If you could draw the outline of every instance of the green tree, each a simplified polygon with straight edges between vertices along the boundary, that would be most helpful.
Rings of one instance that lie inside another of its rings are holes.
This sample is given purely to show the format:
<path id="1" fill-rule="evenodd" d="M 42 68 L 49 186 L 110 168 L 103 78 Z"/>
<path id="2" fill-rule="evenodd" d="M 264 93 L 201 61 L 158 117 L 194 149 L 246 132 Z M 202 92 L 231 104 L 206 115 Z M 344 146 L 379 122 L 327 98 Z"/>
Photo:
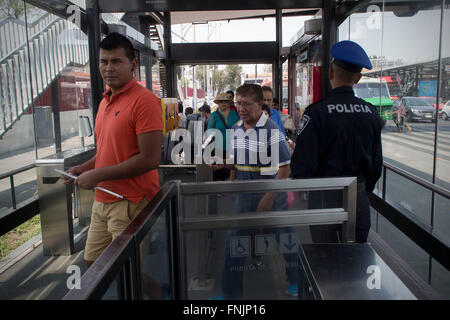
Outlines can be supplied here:
<path id="1" fill-rule="evenodd" d="M 2 17 L 12 17 L 18 19 L 24 12 L 24 2 L 21 0 L 0 0 L 0 13 Z"/>
<path id="2" fill-rule="evenodd" d="M 225 69 L 225 81 L 227 88 L 225 89 L 234 91 L 239 87 L 241 83 L 241 79 L 242 67 L 238 65 L 227 65 Z"/>

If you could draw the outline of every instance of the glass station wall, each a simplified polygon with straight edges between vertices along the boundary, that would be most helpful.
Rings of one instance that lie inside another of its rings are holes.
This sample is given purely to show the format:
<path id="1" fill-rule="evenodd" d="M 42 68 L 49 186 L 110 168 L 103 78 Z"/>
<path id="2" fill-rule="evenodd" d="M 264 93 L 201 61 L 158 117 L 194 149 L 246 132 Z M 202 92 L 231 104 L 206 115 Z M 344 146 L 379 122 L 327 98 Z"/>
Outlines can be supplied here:
<path id="1" fill-rule="evenodd" d="M 23 1 L 3 1 L 0 6 L 0 176 L 0 215 L 7 214 L 11 208 L 18 208 L 20 203 L 37 195 L 36 168 L 25 169 L 39 159 L 63 151 L 90 145 L 94 143 L 94 136 L 80 138 L 80 117 L 84 117 L 93 126 L 92 111 L 92 104 L 90 100 L 90 74 L 88 66 L 88 45 L 87 36 L 80 30 L 80 22 L 77 18 L 78 5 L 72 7 L 74 14 L 66 20 Z M 40 232 L 39 215 L 27 222 L 27 232 L 18 239 L 14 229 L 0 237 L 0 259 L 23 243 Z M 10 176 L 12 170 L 21 171 Z M 81 4 L 85 1 L 76 1 Z"/>
<path id="2" fill-rule="evenodd" d="M 450 43 L 445 40 L 449 38 L 450 23 L 449 0 L 442 9 L 442 1 L 430 1 L 419 6 L 415 1 L 406 1 L 401 4 L 386 0 L 365 7 L 357 13 L 353 14 L 339 26 L 339 40 L 352 40 L 361 45 L 366 51 L 373 65 L 373 70 L 363 70 L 364 77 L 354 88 L 355 94 L 376 106 L 385 123 L 382 133 L 383 153 L 384 161 L 448 190 L 450 186 L 450 124 L 445 114 L 445 104 L 450 105 L 449 75 L 450 71 Z M 450 201 L 389 170 L 386 176 L 386 200 L 400 211 L 430 228 L 434 234 L 446 243 L 450 245 L 450 219 L 448 212 Z M 450 273 L 433 260 L 407 237 L 401 237 L 392 225 L 380 215 L 373 214 L 372 219 L 372 226 L 405 261 L 443 297 L 450 298 Z"/>

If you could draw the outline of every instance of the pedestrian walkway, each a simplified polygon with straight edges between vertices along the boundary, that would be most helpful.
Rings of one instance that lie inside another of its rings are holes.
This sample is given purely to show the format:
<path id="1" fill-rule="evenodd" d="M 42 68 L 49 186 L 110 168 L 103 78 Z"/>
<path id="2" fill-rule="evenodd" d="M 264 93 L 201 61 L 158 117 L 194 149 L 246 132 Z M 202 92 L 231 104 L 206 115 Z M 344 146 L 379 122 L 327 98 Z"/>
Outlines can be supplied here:
<path id="1" fill-rule="evenodd" d="M 33 243 L 33 241 L 28 242 L 0 261 L 0 300 L 61 300 L 68 291 L 67 281 L 70 276 L 74 274 L 73 269 L 67 269 L 71 266 L 79 267 L 81 276 L 87 270 L 83 260 L 83 255 L 87 231 L 86 227 L 80 228 L 76 222 L 74 227 L 75 241 L 75 253 L 70 256 L 43 256 L 42 242 Z"/>

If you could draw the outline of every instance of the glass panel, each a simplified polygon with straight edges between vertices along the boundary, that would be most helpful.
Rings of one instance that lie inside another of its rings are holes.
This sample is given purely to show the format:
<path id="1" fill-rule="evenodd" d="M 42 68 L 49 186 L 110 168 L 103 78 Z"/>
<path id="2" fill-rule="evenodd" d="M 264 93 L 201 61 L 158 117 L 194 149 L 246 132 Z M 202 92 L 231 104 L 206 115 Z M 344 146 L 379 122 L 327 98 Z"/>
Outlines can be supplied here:
<path id="1" fill-rule="evenodd" d="M 118 295 L 118 281 L 116 280 L 114 280 L 109 287 L 105 293 L 102 298 L 102 300 L 119 300 Z"/>
<path id="2" fill-rule="evenodd" d="M 349 40 L 350 34 L 350 17 L 348 17 L 338 28 L 338 41 Z"/>
<path id="3" fill-rule="evenodd" d="M 183 209 L 186 217 L 190 216 L 207 215 L 237 215 L 240 213 L 256 213 L 259 202 L 265 193 L 246 193 L 241 191 L 234 194 L 228 194 L 221 193 L 210 195 L 184 195 Z M 271 209 L 265 209 L 262 211 L 289 211 L 322 208 L 342 208 L 342 191 L 325 191 L 323 192 L 277 192 Z"/>
<path id="4" fill-rule="evenodd" d="M 310 16 L 295 16 L 293 17 L 283 17 L 282 20 L 283 47 L 287 47 L 290 46 L 300 38 L 303 34 L 304 26 L 304 22 L 314 17 Z"/>
<path id="5" fill-rule="evenodd" d="M 361 13 L 353 14 L 350 18 L 349 37 L 348 39 L 354 41 L 363 47 L 370 59 L 373 66 L 372 72 L 368 73 L 363 69 L 363 77 L 354 87 L 355 95 L 374 105 L 384 122 L 391 119 L 391 115 L 392 101 L 388 92 L 387 86 L 384 80 L 371 74 L 376 71 L 381 73 L 384 68 L 383 45 L 382 41 L 383 37 L 383 15 L 382 8 L 377 5 L 369 5 L 363 9 Z"/>
<path id="6" fill-rule="evenodd" d="M 2 2 L 2 7 L 5 6 L 0 12 L 0 130 L 0 174 L 34 163 L 35 159 L 34 142 L 33 117 L 31 110 L 31 97 L 29 63 L 26 42 L 25 10 L 23 1 L 18 1 L 13 9 L 13 3 L 10 8 L 6 2 Z M 2 190 L 9 190 L 9 179 L 0 181 Z"/>
<path id="7" fill-rule="evenodd" d="M 398 6 L 390 1 L 386 1 L 383 17 L 383 29 L 382 58 L 383 72 L 382 76 L 388 86 L 393 103 L 393 121 L 388 121 L 383 132 L 383 150 L 385 161 L 390 162 L 427 180 L 432 181 L 435 124 L 434 120 L 437 91 L 437 63 L 439 55 L 439 43 L 441 8 L 438 1 L 430 1 L 419 8 L 415 6 L 416 1 L 407 1 Z M 380 77 L 379 73 L 375 71 L 370 75 Z"/>
<path id="8" fill-rule="evenodd" d="M 297 276 L 298 266 L 297 247 L 306 235 L 307 240 L 308 227 L 287 228 L 237 229 L 228 230 L 193 232 L 186 233 L 185 240 L 188 245 L 186 255 L 187 261 L 188 299 L 270 299 L 298 299 L 292 293 L 297 293 Z"/>
<path id="9" fill-rule="evenodd" d="M 152 229 L 143 240 L 140 245 L 141 276 L 142 282 L 142 292 L 144 300 L 167 300 L 173 298 L 173 294 L 171 291 L 171 278 L 170 273 L 171 269 L 170 256 L 170 248 L 168 224 L 168 211 L 164 211 Z"/>
<path id="10" fill-rule="evenodd" d="M 251 19 L 213 22 L 199 21 L 196 23 L 185 23 L 172 25 L 172 42 L 177 43 L 221 42 L 237 42 L 260 41 L 275 41 L 275 18 L 265 18 L 264 20 L 260 19 Z M 254 10 L 251 15 L 258 15 L 259 10 Z M 246 33 L 241 31 L 246 29 Z M 272 10 L 264 10 L 269 11 L 275 12 Z"/>
<path id="11" fill-rule="evenodd" d="M 296 252 L 299 243 L 323 242 L 325 233 L 324 225 L 295 227 L 288 226 L 280 218 L 279 226 L 265 227 L 258 227 L 258 220 L 251 226 L 239 228 L 239 224 L 234 225 L 240 229 L 190 231 L 185 234 L 186 252 L 188 271 L 188 299 L 224 298 L 229 299 L 287 299 L 296 298 L 292 293 L 297 293 L 297 274 L 298 258 Z M 261 199 L 265 193 L 255 193 L 236 191 L 236 194 L 192 195 L 183 195 L 183 211 L 186 217 L 195 217 L 210 215 L 218 215 L 222 217 L 238 217 L 242 214 L 254 214 L 256 218 L 265 213 L 256 212 L 258 208 L 264 211 L 281 211 L 293 214 L 301 209 L 330 208 L 342 208 L 342 191 L 309 192 L 277 192 L 271 208 L 261 208 Z M 338 231 L 341 225 L 332 225 L 333 232 Z"/>
<path id="12" fill-rule="evenodd" d="M 445 0 L 446 5 L 443 12 L 443 23 L 441 39 L 442 39 L 441 46 L 441 72 L 440 95 L 439 104 L 440 116 L 438 128 L 437 153 L 436 166 L 436 184 L 445 188 L 448 190 L 450 189 L 450 109 L 450 43 L 448 40 L 450 36 L 450 0 Z"/>
<path id="13" fill-rule="evenodd" d="M 194 113 L 205 103 L 211 106 L 211 112 L 215 111 L 217 106 L 214 102 L 216 95 L 220 92 L 225 92 L 229 90 L 235 91 L 242 83 L 255 83 L 272 87 L 272 66 L 267 64 L 243 64 L 241 65 L 181 65 L 176 68 L 178 96 L 181 98 L 184 108 L 190 107 L 194 109 Z"/>
<path id="14" fill-rule="evenodd" d="M 450 221 L 449 217 L 450 199 L 445 198 L 439 195 L 435 194 L 434 213 L 433 234 L 441 240 L 448 245 L 450 245 Z"/>
<path id="15" fill-rule="evenodd" d="M 151 90 L 156 96 L 161 97 L 162 97 L 160 90 L 161 90 L 160 77 L 160 65 L 159 61 L 157 61 L 153 64 L 152 68 L 151 73 L 152 71 L 151 77 L 152 75 L 152 90 Z"/>
<path id="16" fill-rule="evenodd" d="M 428 282 L 429 262 L 429 255 L 424 251 L 380 214 L 378 216 L 378 232 L 383 239 L 405 262 L 426 282 Z"/>
<path id="17" fill-rule="evenodd" d="M 300 54 L 296 57 L 295 82 L 294 101 L 296 110 L 299 110 L 299 114 L 294 117 L 296 127 L 300 126 L 300 119 L 306 107 L 313 103 L 318 101 L 322 98 L 321 91 L 321 57 L 320 53 L 321 49 L 321 45 L 320 41 L 313 41 L 309 43 L 308 47 L 301 50 Z"/>
<path id="18" fill-rule="evenodd" d="M 31 111 L 31 90 L 28 53 L 26 42 L 25 8 L 22 0 L 15 3 L 4 3 L 0 12 L 0 133 L 0 175 L 35 162 L 33 115 Z M 34 195 L 36 190 L 36 179 L 35 170 L 33 169 L 14 176 L 15 195 L 17 204 Z M 12 207 L 12 200 L 10 186 L 10 177 L 0 180 L 0 213 Z M 43 10 L 38 13 L 44 15 Z M 30 25 L 30 18 L 27 19 Z"/>
<path id="19" fill-rule="evenodd" d="M 32 63 L 31 74 L 32 95 L 34 103 L 34 121 L 37 145 L 37 157 L 42 158 L 53 154 L 58 150 L 66 150 L 94 143 L 93 136 L 84 139 L 79 136 L 79 116 L 87 116 L 92 124 L 92 108 L 90 100 L 90 75 L 88 65 L 88 47 L 87 36 L 79 29 L 79 21 L 69 19 L 70 22 L 30 5 L 27 5 L 28 30 L 30 58 Z"/>
<path id="20" fill-rule="evenodd" d="M 431 285 L 434 290 L 439 294 L 441 299 L 450 299 L 450 272 L 440 264 L 436 260 L 432 259 L 432 272 Z"/>
<path id="21" fill-rule="evenodd" d="M 388 170 L 386 176 L 386 200 L 400 211 L 408 215 L 411 215 L 416 218 L 421 222 L 427 225 L 430 225 L 431 219 L 431 191 L 393 172 Z"/>
<path id="22" fill-rule="evenodd" d="M 278 101 L 278 105 L 279 111 L 284 113 L 288 113 L 288 66 L 289 64 L 287 59 L 283 64 L 282 89 L 282 101 Z M 285 122 L 282 123 L 286 126 Z"/>

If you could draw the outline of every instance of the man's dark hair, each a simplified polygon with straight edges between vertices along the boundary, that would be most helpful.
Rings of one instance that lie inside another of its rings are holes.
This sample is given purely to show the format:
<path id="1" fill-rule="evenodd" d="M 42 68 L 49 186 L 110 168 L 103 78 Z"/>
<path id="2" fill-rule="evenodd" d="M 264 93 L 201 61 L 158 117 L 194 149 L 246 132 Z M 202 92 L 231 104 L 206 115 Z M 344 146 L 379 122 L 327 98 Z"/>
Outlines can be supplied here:
<path id="1" fill-rule="evenodd" d="M 267 86 L 262 86 L 262 90 L 265 91 L 270 91 L 272 94 L 273 97 L 273 92 L 271 87 Z"/>
<path id="2" fill-rule="evenodd" d="M 234 98 L 234 96 L 235 96 L 233 91 L 231 90 L 229 90 L 225 93 L 227 94 L 231 94 L 232 98 Z"/>
<path id="3" fill-rule="evenodd" d="M 271 113 L 270 112 L 270 108 L 267 104 L 263 104 L 261 108 L 263 111 L 266 110 L 270 118 Z"/>
<path id="4" fill-rule="evenodd" d="M 261 86 L 254 84 L 242 84 L 236 91 L 236 95 L 245 96 L 247 96 L 252 95 L 254 101 L 259 102 L 263 101 L 264 98 L 263 93 Z"/>
<path id="5" fill-rule="evenodd" d="M 191 107 L 187 107 L 185 110 L 185 115 L 193 114 L 193 108 Z"/>
<path id="6" fill-rule="evenodd" d="M 112 50 L 120 48 L 123 48 L 127 57 L 130 61 L 134 60 L 136 58 L 135 53 L 135 51 L 132 44 L 129 39 L 122 35 L 118 33 L 115 32 L 108 35 L 102 40 L 100 44 L 100 48 L 104 50 Z"/>
<path id="7" fill-rule="evenodd" d="M 332 63 L 331 67 L 334 69 L 336 77 L 343 81 L 347 83 L 352 83 L 359 77 L 360 73 L 358 72 L 351 72 L 347 70 L 344 69 L 335 63 Z"/>

